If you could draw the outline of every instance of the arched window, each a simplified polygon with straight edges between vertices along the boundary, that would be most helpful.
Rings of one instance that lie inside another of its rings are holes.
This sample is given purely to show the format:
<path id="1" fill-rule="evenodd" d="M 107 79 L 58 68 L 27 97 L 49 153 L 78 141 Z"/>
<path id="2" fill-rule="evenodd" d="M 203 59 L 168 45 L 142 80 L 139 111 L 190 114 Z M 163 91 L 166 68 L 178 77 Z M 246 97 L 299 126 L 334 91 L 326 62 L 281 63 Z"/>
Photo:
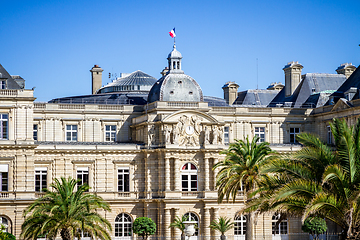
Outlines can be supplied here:
<path id="1" fill-rule="evenodd" d="M 274 214 L 272 217 L 272 230 L 273 240 L 282 239 L 288 239 L 283 235 L 287 235 L 288 233 L 288 223 L 287 219 L 282 220 L 281 222 L 277 224 L 278 220 L 279 220 L 281 215 L 279 214 Z"/>
<path id="2" fill-rule="evenodd" d="M 245 240 L 245 237 L 247 228 L 246 221 L 247 221 L 246 216 L 236 214 L 234 220 L 234 240 Z"/>
<path id="3" fill-rule="evenodd" d="M 5 232 L 9 232 L 9 220 L 8 219 L 4 217 L 0 217 L 0 224 L 2 224 L 5 228 Z"/>
<path id="4" fill-rule="evenodd" d="M 124 240 L 127 239 L 131 239 L 132 233 L 132 220 L 131 218 L 128 214 L 124 213 L 120 213 L 115 219 L 115 238 L 118 239 Z"/>
<path id="5" fill-rule="evenodd" d="M 191 163 L 187 163 L 182 166 L 181 173 L 182 191 L 198 191 L 197 184 L 197 169 L 195 165 Z"/>
<path id="6" fill-rule="evenodd" d="M 191 212 L 187 212 L 189 213 L 185 213 L 184 216 L 187 217 L 187 221 L 194 221 L 196 222 L 196 226 L 198 226 L 194 229 L 196 229 L 195 232 L 194 236 L 189 239 L 192 240 L 196 240 L 198 235 L 199 235 L 199 227 L 200 227 L 199 223 L 199 219 L 197 215 Z"/>

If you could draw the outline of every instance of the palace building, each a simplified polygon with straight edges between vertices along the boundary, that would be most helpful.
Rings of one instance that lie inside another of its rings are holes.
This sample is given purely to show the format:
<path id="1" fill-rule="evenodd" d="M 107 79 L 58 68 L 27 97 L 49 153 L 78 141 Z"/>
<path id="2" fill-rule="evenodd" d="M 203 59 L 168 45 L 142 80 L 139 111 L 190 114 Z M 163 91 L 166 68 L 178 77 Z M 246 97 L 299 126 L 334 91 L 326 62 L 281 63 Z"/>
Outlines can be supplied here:
<path id="1" fill-rule="evenodd" d="M 102 87 L 102 69 L 97 64 L 91 69 L 92 93 L 88 95 L 53 99 L 45 103 L 35 101 L 33 90 L 25 89 L 25 80 L 19 76 L 10 75 L 0 64 L 0 223 L 6 225 L 7 231 L 19 238 L 23 221 L 23 210 L 37 198 L 43 195 L 42 189 L 48 187 L 54 178 L 71 176 L 80 180 L 79 184 L 87 184 L 91 187 L 90 192 L 94 192 L 110 203 L 112 211 L 102 213 L 112 224 L 112 239 L 136 239 L 131 230 L 132 223 L 137 217 L 146 216 L 152 218 L 158 226 L 154 239 L 180 239 L 180 231 L 168 227 L 176 216 L 188 215 L 199 224 L 196 234 L 192 239 L 209 239 L 219 235 L 208 227 L 211 221 L 221 216 L 230 217 L 235 223 L 235 228 L 227 233 L 231 239 L 241 240 L 260 239 L 301 239 L 301 219 L 290 217 L 277 225 L 278 215 L 268 214 L 253 218 L 237 214 L 246 200 L 240 190 L 236 202 L 218 204 L 215 180 L 217 172 L 212 170 L 213 165 L 225 157 L 218 153 L 235 140 L 258 135 L 261 141 L 268 141 L 272 149 L 282 152 L 296 151 L 302 147 L 296 143 L 295 136 L 302 132 L 316 133 L 325 141 L 331 144 L 332 140 L 329 123 L 333 118 L 341 117 L 354 124 L 360 113 L 360 70 L 350 64 L 343 64 L 336 70 L 338 74 L 302 73 L 303 66 L 297 62 L 290 62 L 283 69 L 285 74 L 284 85 L 279 82 L 273 83 L 265 90 L 250 90 L 238 92 L 239 85 L 234 82 L 226 82 L 223 87 L 224 98 L 206 96 L 195 79 L 185 74 L 182 68 L 182 56 L 175 46 L 168 56 L 168 67 L 162 71 L 162 76 L 159 80 L 141 71 L 125 74 Z"/>

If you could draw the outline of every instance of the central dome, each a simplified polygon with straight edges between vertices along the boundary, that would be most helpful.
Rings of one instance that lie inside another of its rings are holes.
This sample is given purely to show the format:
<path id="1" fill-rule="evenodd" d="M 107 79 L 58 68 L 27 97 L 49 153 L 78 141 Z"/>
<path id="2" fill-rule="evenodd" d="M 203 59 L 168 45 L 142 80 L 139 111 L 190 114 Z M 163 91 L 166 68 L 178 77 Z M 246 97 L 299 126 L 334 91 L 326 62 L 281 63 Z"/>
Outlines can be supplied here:
<path id="1" fill-rule="evenodd" d="M 199 102 L 203 101 L 203 94 L 201 89 L 197 82 L 192 78 L 184 73 L 181 69 L 181 62 L 182 56 L 180 52 L 176 50 L 175 44 L 173 50 L 169 53 L 168 58 L 169 70 L 168 74 L 159 79 L 153 86 L 150 91 L 148 97 L 148 104 L 157 101 L 174 101 L 195 102 Z"/>

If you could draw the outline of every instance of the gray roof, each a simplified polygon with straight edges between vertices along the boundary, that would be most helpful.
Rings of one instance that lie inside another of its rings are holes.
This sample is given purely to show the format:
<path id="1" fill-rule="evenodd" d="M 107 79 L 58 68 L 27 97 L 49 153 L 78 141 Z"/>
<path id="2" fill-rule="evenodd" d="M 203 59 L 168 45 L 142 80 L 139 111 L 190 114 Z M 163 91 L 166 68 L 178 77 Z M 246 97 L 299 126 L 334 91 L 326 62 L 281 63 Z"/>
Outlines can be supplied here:
<path id="1" fill-rule="evenodd" d="M 311 107 L 322 106 L 321 104 L 328 100 L 324 99 L 329 97 L 331 92 L 336 90 L 344 83 L 346 79 L 345 75 L 341 74 L 310 73 L 304 74 L 302 80 L 291 96 L 285 98 L 285 88 L 281 90 L 277 96 L 273 99 L 269 106 L 274 106 L 277 104 L 283 104 L 287 103 L 288 106 L 297 107 Z M 313 94 L 319 94 L 318 97 Z M 321 102 L 318 101 L 321 100 Z"/>
<path id="2" fill-rule="evenodd" d="M 238 96 L 233 105 L 258 105 L 267 106 L 279 92 L 278 90 L 266 90 L 252 89 L 254 90 L 249 90 L 243 91 L 238 93 Z"/>
<path id="3" fill-rule="evenodd" d="M 135 91 L 133 92 L 123 92 L 113 93 L 97 94 L 91 95 L 73 96 L 69 97 L 57 98 L 50 100 L 49 103 L 62 103 L 85 104 L 117 104 L 122 105 L 126 104 L 135 105 L 143 105 L 147 103 L 148 91 Z"/>
<path id="4" fill-rule="evenodd" d="M 203 94 L 201 89 L 197 82 L 194 79 L 187 75 L 182 73 L 172 73 L 171 72 L 161 78 L 154 84 L 149 93 L 148 102 L 151 103 L 157 101 L 179 101 L 194 102 L 198 102 L 203 101 Z"/>
<path id="5" fill-rule="evenodd" d="M 103 87 L 98 90 L 98 93 L 116 92 L 125 91 L 135 91 L 139 90 L 142 86 L 148 86 L 150 90 L 150 88 L 157 80 L 157 79 L 139 70 L 138 70 L 126 76 L 119 78 L 110 83 Z"/>
<path id="6" fill-rule="evenodd" d="M 21 89 L 21 87 L 19 85 L 13 78 L 5 69 L 0 63 L 0 78 L 3 82 L 5 79 L 6 83 L 6 88 L 9 89 Z M 17 79 L 20 78 L 23 80 L 20 76 L 13 76 L 17 78 Z"/>

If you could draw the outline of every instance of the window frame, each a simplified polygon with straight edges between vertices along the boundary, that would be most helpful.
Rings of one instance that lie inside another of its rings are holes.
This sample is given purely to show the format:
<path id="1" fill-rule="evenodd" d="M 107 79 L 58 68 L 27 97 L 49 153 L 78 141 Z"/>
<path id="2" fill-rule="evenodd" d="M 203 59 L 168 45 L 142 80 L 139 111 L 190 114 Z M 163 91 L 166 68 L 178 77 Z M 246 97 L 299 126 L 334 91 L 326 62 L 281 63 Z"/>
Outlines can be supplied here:
<path id="1" fill-rule="evenodd" d="M 247 219 L 246 215 L 242 215 L 236 214 L 234 218 L 234 237 L 242 237 L 246 235 L 247 227 Z"/>
<path id="2" fill-rule="evenodd" d="M 296 135 L 300 134 L 301 133 L 300 128 L 301 127 L 290 127 L 289 132 L 289 142 L 292 143 L 298 143 L 298 141 L 296 139 Z M 296 131 L 297 130 L 299 131 Z"/>
<path id="3" fill-rule="evenodd" d="M 0 164 L 0 192 L 8 192 L 9 190 L 9 165 L 7 164 Z M 5 182 L 4 184 L 4 179 L 6 179 Z"/>
<path id="4" fill-rule="evenodd" d="M 105 127 L 104 138 L 106 142 L 115 142 L 117 137 L 117 126 L 114 124 L 106 124 Z M 116 129 L 111 129 L 113 127 Z M 109 128 L 109 129 L 106 128 L 110 127 Z M 109 137 L 108 135 L 109 133 Z"/>
<path id="5" fill-rule="evenodd" d="M 35 192 L 43 192 L 43 189 L 46 188 L 47 188 L 47 183 L 48 183 L 47 179 L 48 173 L 47 167 L 35 167 Z M 37 190 L 37 176 L 41 176 L 39 178 L 39 187 Z M 44 181 L 45 183 L 45 188 L 44 185 Z"/>
<path id="6" fill-rule="evenodd" d="M 74 142 L 78 141 L 78 125 L 76 124 L 66 124 L 65 129 L 65 139 L 66 141 L 70 141 Z M 70 138 L 68 138 L 68 133 L 70 133 Z M 70 127 L 70 129 L 67 128 Z M 73 129 L 74 128 L 76 129 Z"/>
<path id="7" fill-rule="evenodd" d="M 200 224 L 199 218 L 200 219 L 198 215 L 192 212 L 188 212 L 186 213 L 182 216 L 186 216 L 186 215 L 190 218 L 187 218 L 187 221 L 195 221 L 197 225 L 197 228 L 195 228 L 195 232 L 193 236 L 195 237 L 199 236 Z"/>
<path id="8" fill-rule="evenodd" d="M 331 126 L 329 124 L 327 127 L 327 143 L 331 145 L 334 144 L 333 139 L 333 135 L 331 130 Z"/>
<path id="9" fill-rule="evenodd" d="M 0 140 L 8 140 L 9 138 L 9 114 L 5 113 L 0 113 Z"/>
<path id="10" fill-rule="evenodd" d="M 130 238 L 133 236 L 132 226 L 133 224 L 133 220 L 131 216 L 129 214 L 125 213 L 121 213 L 117 215 L 114 222 L 115 224 L 114 231 L 115 235 L 115 239 L 119 239 Z M 127 232 L 130 228 L 130 234 L 126 236 L 125 234 L 125 230 L 127 230 Z M 129 221 L 124 221 L 126 220 L 131 220 Z M 121 231 L 118 230 L 122 229 L 121 230 Z"/>
<path id="11" fill-rule="evenodd" d="M 280 235 L 287 235 L 289 232 L 288 219 L 286 219 L 282 220 L 276 227 L 276 224 L 281 215 L 279 214 L 274 214 L 271 221 L 272 223 L 272 234 L 273 236 Z M 286 229 L 285 234 L 284 231 L 283 233 L 284 229 Z"/>
<path id="12" fill-rule="evenodd" d="M 77 186 L 78 188 L 83 185 L 86 184 L 90 187 L 89 180 L 89 167 L 77 167 L 76 172 L 76 179 L 81 181 L 79 181 L 77 182 Z M 84 180 L 84 175 L 85 177 L 87 174 L 87 176 Z M 79 176 L 80 175 L 83 177 L 79 178 Z M 88 189 L 87 192 L 89 191 Z"/>
<path id="13" fill-rule="evenodd" d="M 34 141 L 38 141 L 38 131 L 39 125 L 37 124 L 33 124 L 33 139 Z"/>
<path id="14" fill-rule="evenodd" d="M 183 164 L 181 168 L 181 186 L 182 192 L 197 192 L 198 190 L 198 169 L 196 165 L 192 163 L 188 162 L 188 163 Z M 192 187 L 192 183 L 196 183 L 196 188 L 194 187 Z M 187 164 L 188 169 L 183 169 Z M 184 187 L 184 183 L 188 184 L 187 185 L 187 187 Z M 191 166 L 194 166 L 195 168 L 196 169 L 192 169 Z M 186 175 L 187 179 L 183 179 Z M 192 177 L 195 176 L 195 179 Z"/>
<path id="15" fill-rule="evenodd" d="M 6 79 L 2 79 L 1 81 L 0 79 L 0 90 L 8 89 L 7 88 L 6 83 Z"/>
<path id="16" fill-rule="evenodd" d="M 258 142 L 260 143 L 265 142 L 266 138 L 266 127 L 257 126 L 255 127 L 254 128 L 254 137 L 257 136 L 259 137 L 259 141 Z"/>
<path id="17" fill-rule="evenodd" d="M 229 126 L 225 126 L 224 129 L 224 134 L 223 138 L 224 140 L 224 144 L 227 145 L 230 143 L 230 128 Z"/>
<path id="18" fill-rule="evenodd" d="M 117 191 L 120 192 L 130 192 L 130 168 L 128 167 L 118 167 L 117 172 Z M 122 185 L 120 184 L 120 180 L 122 180 Z M 119 177 L 122 176 L 122 179 Z"/>

